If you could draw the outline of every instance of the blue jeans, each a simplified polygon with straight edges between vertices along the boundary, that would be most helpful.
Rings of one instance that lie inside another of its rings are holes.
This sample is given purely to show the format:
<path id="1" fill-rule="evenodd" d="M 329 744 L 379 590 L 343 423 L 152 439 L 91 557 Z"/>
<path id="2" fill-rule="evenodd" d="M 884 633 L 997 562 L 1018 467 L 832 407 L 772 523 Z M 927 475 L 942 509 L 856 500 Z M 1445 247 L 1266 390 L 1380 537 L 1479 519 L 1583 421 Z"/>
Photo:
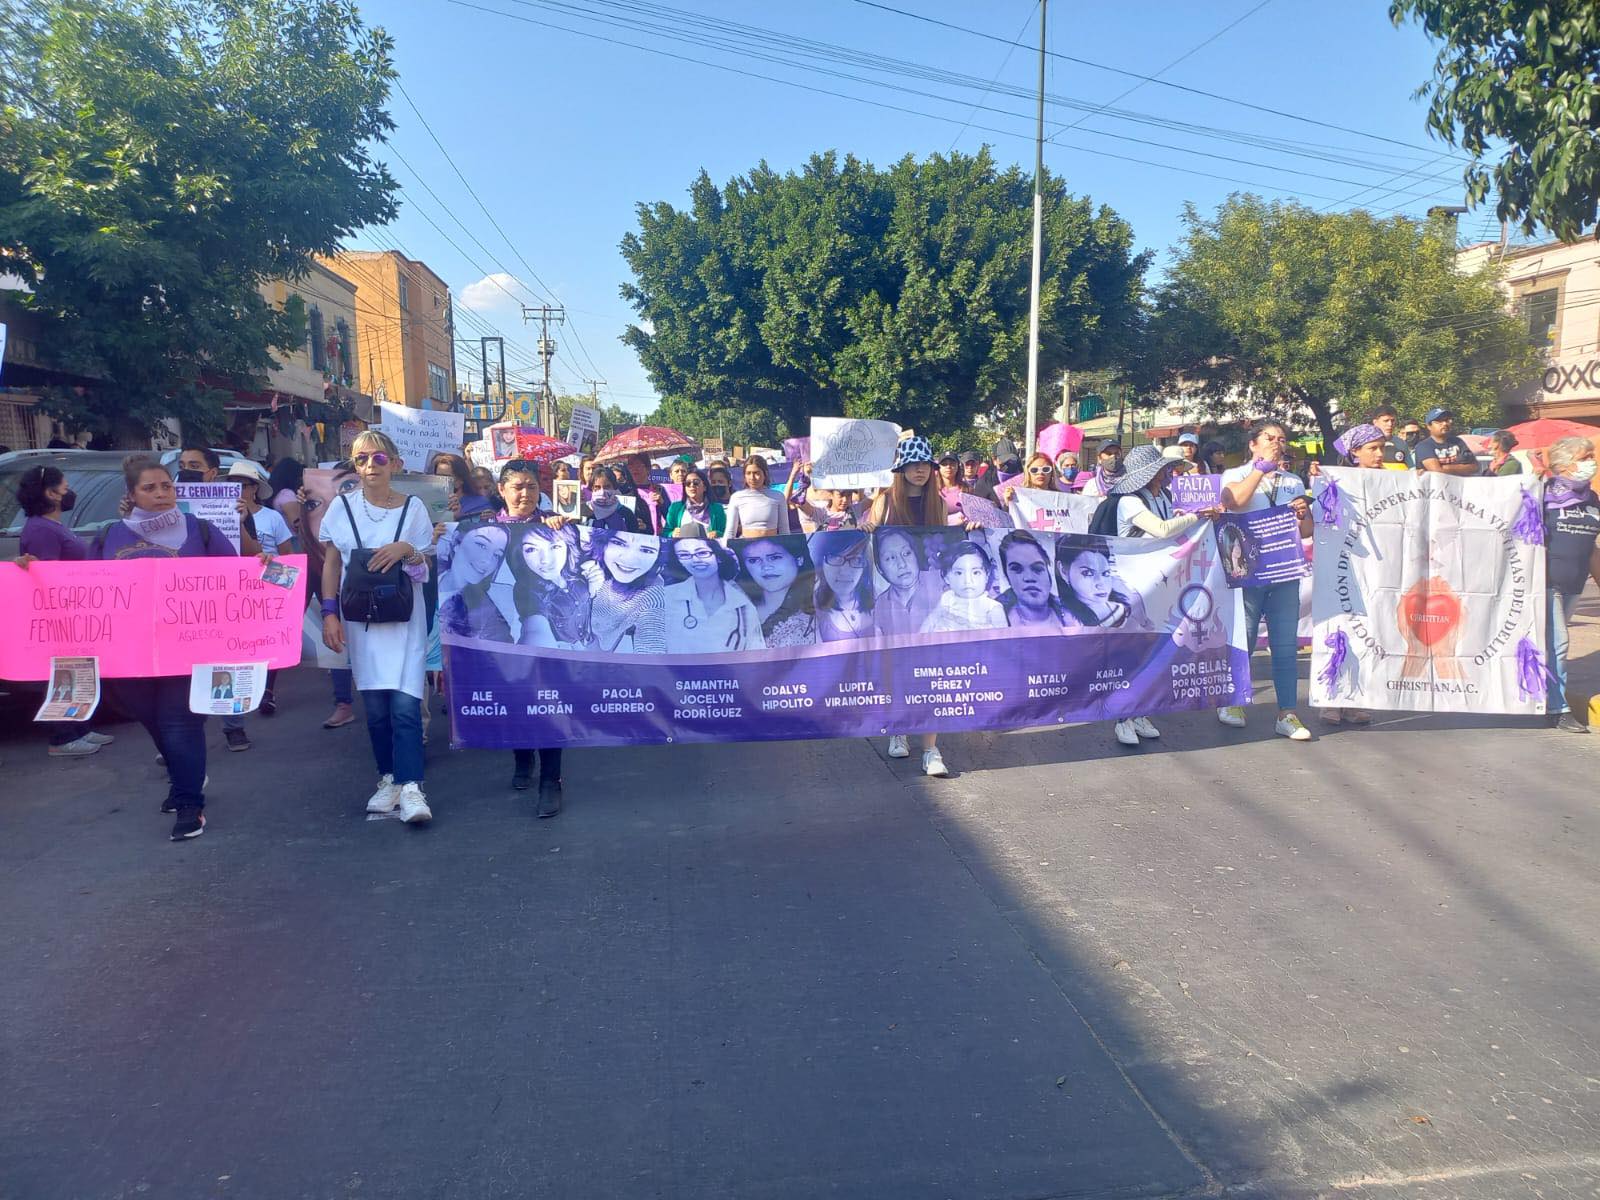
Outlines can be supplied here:
<path id="1" fill-rule="evenodd" d="M 1288 581 L 1263 587 L 1244 588 L 1245 627 L 1247 653 L 1254 653 L 1262 617 L 1266 618 L 1272 677 L 1279 711 L 1293 711 L 1297 701 L 1298 675 L 1297 659 L 1298 653 L 1299 581 Z"/>
<path id="2" fill-rule="evenodd" d="M 1547 713 L 1554 714 L 1569 712 L 1570 708 L 1566 697 L 1567 679 L 1567 660 L 1570 642 L 1570 623 L 1581 592 L 1564 593 L 1554 589 L 1547 589 L 1547 622 L 1548 656 Z"/>
<path id="3" fill-rule="evenodd" d="M 335 704 L 353 704 L 353 672 L 347 668 L 328 669 L 331 679 Z"/>
<path id="4" fill-rule="evenodd" d="M 421 701 L 416 697 L 398 690 L 363 690 L 361 693 L 375 760 L 380 775 L 392 775 L 395 784 L 423 781 L 424 775 L 421 715 Z"/>
<path id="5" fill-rule="evenodd" d="M 203 807 L 206 769 L 205 716 L 189 711 L 189 676 L 118 680 L 116 686 L 119 700 L 123 707 L 141 723 L 150 735 L 157 750 L 165 759 L 170 782 L 168 798 L 178 808 L 189 806 Z"/>

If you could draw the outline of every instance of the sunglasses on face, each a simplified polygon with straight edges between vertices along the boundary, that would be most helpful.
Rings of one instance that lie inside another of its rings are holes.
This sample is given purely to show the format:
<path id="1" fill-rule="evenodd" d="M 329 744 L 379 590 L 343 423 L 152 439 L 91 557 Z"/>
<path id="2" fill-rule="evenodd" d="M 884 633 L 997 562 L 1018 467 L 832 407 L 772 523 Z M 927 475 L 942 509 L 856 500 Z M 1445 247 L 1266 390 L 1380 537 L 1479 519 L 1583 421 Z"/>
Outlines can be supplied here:
<path id="1" fill-rule="evenodd" d="M 358 468 L 368 464 L 380 467 L 388 465 L 391 457 L 385 452 L 379 451 L 354 455 L 352 459 L 353 464 Z"/>
<path id="2" fill-rule="evenodd" d="M 1028 474 L 1049 474 L 1054 468 L 1047 466 L 1028 467 Z"/>

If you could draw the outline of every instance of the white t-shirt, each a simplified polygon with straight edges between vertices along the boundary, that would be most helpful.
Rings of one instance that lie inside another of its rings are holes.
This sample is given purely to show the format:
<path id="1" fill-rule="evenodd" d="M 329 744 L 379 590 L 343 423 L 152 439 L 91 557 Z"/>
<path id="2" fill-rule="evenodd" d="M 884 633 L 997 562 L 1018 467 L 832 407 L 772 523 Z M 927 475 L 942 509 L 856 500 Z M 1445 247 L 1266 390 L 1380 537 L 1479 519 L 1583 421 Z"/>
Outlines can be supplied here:
<path id="1" fill-rule="evenodd" d="M 1263 478 L 1251 498 L 1241 511 L 1260 511 L 1271 507 L 1285 505 L 1295 498 L 1306 496 L 1306 489 L 1299 477 L 1288 471 L 1280 470 Z M 1224 487 L 1245 480 L 1253 469 L 1252 465 L 1248 463 L 1221 473 L 1221 482 Z"/>
<path id="2" fill-rule="evenodd" d="M 367 625 L 352 621 L 343 621 L 355 686 L 359 690 L 395 690 L 423 699 L 428 642 L 422 585 L 413 580 L 413 600 L 410 621 Z M 345 560 L 357 548 L 356 531 L 365 548 L 375 550 L 398 539 L 423 550 L 431 544 L 433 532 L 426 505 L 412 498 L 401 523 L 401 509 L 372 509 L 358 492 L 329 503 L 319 529 L 319 540 L 333 545 Z M 353 514 L 355 525 L 353 532 L 350 519 Z"/>
<path id="3" fill-rule="evenodd" d="M 291 542 L 293 535 L 282 515 L 273 509 L 262 506 L 254 515 L 254 522 L 257 533 L 257 539 L 264 550 L 276 553 L 282 543 Z"/>

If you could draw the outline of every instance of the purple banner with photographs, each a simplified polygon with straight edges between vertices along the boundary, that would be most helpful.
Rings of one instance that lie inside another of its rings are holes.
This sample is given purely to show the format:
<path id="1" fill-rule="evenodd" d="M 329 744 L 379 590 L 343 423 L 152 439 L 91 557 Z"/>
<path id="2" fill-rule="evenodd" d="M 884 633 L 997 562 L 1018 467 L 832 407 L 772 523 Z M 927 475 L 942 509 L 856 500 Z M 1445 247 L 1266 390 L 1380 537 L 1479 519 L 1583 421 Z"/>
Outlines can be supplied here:
<path id="1" fill-rule="evenodd" d="M 961 528 L 848 530 L 720 543 L 702 539 L 666 540 L 569 524 L 558 530 L 536 522 L 458 528 L 441 540 L 439 627 L 446 650 L 454 746 L 496 748 L 789 739 L 1011 728 L 1212 707 L 1246 700 L 1250 687 L 1239 592 L 1227 588 L 1209 523 L 1174 541 Z"/>
<path id="2" fill-rule="evenodd" d="M 1216 520 L 1216 539 L 1228 585 L 1234 588 L 1259 587 L 1306 578 L 1312 574 L 1312 566 L 1305 553 L 1296 513 L 1289 506 L 1276 506 L 1261 510 L 1224 514 Z"/>
<path id="3" fill-rule="evenodd" d="M 1221 507 L 1222 476 L 1218 474 L 1173 474 L 1168 482 L 1168 491 L 1171 496 L 1174 511 L 1182 513 L 1197 512 Z"/>

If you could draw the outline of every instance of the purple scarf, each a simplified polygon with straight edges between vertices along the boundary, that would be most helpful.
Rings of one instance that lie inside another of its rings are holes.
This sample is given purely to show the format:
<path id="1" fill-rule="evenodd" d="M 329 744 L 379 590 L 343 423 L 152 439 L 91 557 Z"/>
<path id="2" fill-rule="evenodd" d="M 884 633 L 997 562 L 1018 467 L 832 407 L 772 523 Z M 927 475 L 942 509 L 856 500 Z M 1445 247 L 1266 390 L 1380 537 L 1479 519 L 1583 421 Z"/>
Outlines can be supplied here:
<path id="1" fill-rule="evenodd" d="M 1544 498 L 1544 504 L 1547 509 L 1563 509 L 1593 503 L 1595 496 L 1591 483 L 1587 481 L 1579 481 L 1553 474 L 1547 480 Z"/>

